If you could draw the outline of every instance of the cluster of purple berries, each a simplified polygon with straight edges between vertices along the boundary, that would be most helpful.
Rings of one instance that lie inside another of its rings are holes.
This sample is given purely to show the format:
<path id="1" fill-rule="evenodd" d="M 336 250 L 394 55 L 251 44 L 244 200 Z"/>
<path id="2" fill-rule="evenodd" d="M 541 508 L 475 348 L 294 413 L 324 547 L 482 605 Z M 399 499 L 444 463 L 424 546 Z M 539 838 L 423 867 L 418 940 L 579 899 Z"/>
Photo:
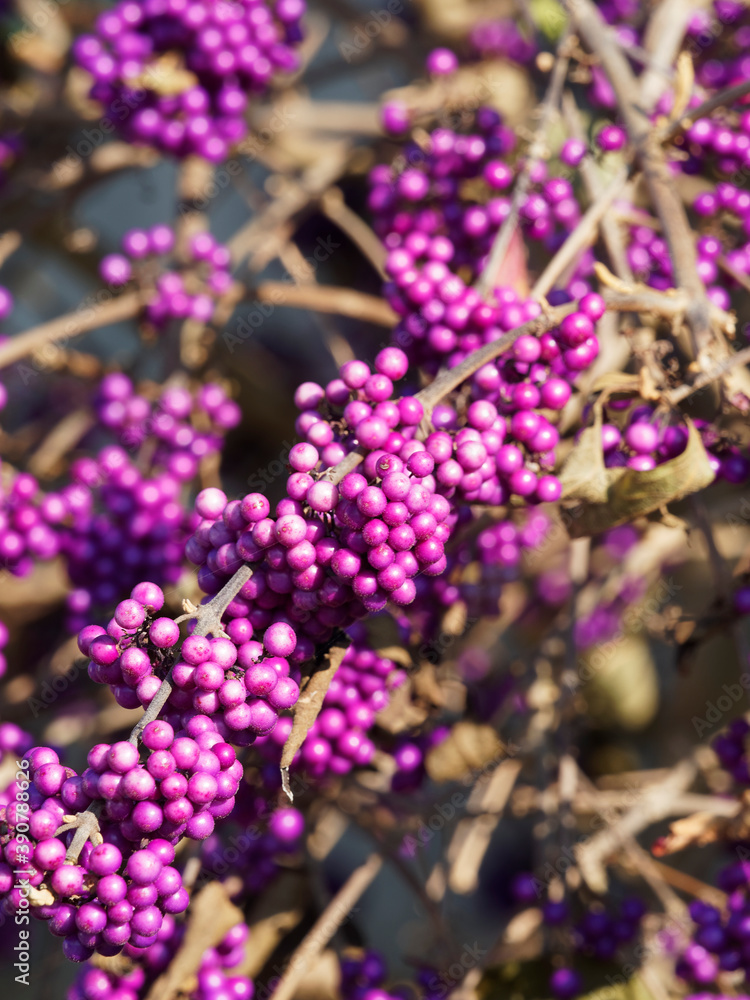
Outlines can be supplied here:
<path id="1" fill-rule="evenodd" d="M 368 949 L 359 954 L 348 954 L 340 957 L 340 990 L 343 1000 L 397 1000 L 396 995 L 387 992 L 383 987 L 388 975 L 388 970 L 383 956 L 375 950 Z"/>
<path id="2" fill-rule="evenodd" d="M 743 973 L 743 981 L 747 982 L 750 972 L 750 864 L 746 862 L 736 862 L 720 872 L 717 881 L 720 888 L 729 894 L 725 911 L 700 900 L 694 900 L 690 905 L 690 915 L 695 925 L 691 941 L 684 950 L 677 963 L 676 970 L 678 975 L 689 983 L 701 987 L 717 985 L 717 979 L 724 973 Z"/>
<path id="3" fill-rule="evenodd" d="M 132 969 L 121 973 L 106 971 L 87 962 L 81 970 L 67 994 L 67 1000 L 143 1000 L 156 977 L 168 967 L 184 938 L 185 925 L 167 914 L 154 943 L 141 949 L 132 949 L 138 962 Z M 232 974 L 231 970 L 243 963 L 249 930 L 245 924 L 240 923 L 233 927 L 216 947 L 204 950 L 196 975 L 198 983 L 186 996 L 187 1000 L 251 1000 L 255 991 L 252 981 L 240 974 Z"/>
<path id="4" fill-rule="evenodd" d="M 0 564 L 16 576 L 25 576 L 30 573 L 36 560 L 46 561 L 55 558 L 61 550 L 60 524 L 65 514 L 64 506 L 59 496 L 53 493 L 41 497 L 37 480 L 30 473 L 8 471 L 6 482 L 0 489 Z"/>
<path id="5" fill-rule="evenodd" d="M 379 656 L 367 645 L 364 627 L 358 622 L 346 630 L 353 640 L 347 649 L 341 664 L 325 695 L 322 710 L 311 727 L 295 760 L 311 778 L 320 778 L 327 774 L 344 775 L 356 767 L 365 767 L 371 764 L 376 748 L 368 733 L 375 727 L 377 713 L 388 705 L 391 692 L 405 680 L 405 674 L 393 661 Z M 291 729 L 292 719 L 284 718 L 271 735 L 259 740 L 258 744 L 265 756 L 276 764 Z"/>
<path id="6" fill-rule="evenodd" d="M 610 401 L 609 408 L 612 415 L 625 411 L 624 422 L 619 426 L 613 422 L 603 423 L 601 436 L 605 465 L 610 468 L 624 467 L 641 472 L 649 471 L 683 453 L 688 443 L 688 431 L 686 427 L 661 418 L 655 407 L 648 404 L 631 405 L 630 400 Z M 700 433 L 717 480 L 721 479 L 736 485 L 746 482 L 750 475 L 750 460 L 739 447 L 728 442 L 710 422 L 696 419 L 695 423 Z"/>
<path id="7" fill-rule="evenodd" d="M 122 0 L 97 17 L 95 34 L 80 36 L 73 45 L 74 59 L 94 77 L 90 97 L 101 102 L 128 141 L 151 146 L 179 157 L 195 154 L 215 164 L 226 159 L 230 148 L 242 140 L 248 131 L 245 116 L 249 95 L 265 93 L 276 75 L 297 69 L 296 46 L 303 36 L 300 22 L 305 10 L 305 0 L 238 0 L 220 5 L 203 0 L 190 3 L 164 3 L 159 0 Z"/>
<path id="8" fill-rule="evenodd" d="M 745 982 L 750 976 L 750 866 L 745 845 L 736 845 L 739 858 L 720 870 L 716 879 L 719 889 L 727 894 L 726 906 L 721 909 L 702 900 L 694 900 L 690 905 L 690 914 L 695 926 L 691 940 L 678 960 L 676 970 L 679 976 L 690 983 L 700 987 L 717 985 L 717 979 L 721 974 L 742 971 Z M 750 785 L 750 761 L 748 755 L 748 735 L 750 731 L 750 722 L 746 716 L 732 721 L 728 727 L 714 739 L 712 745 L 721 765 L 741 787 Z"/>
<path id="9" fill-rule="evenodd" d="M 213 595 L 243 561 L 253 566 L 253 576 L 227 610 L 228 616 L 246 618 L 256 631 L 290 632 L 284 647 L 303 661 L 312 655 L 315 644 L 328 642 L 336 633 L 371 612 L 381 611 L 389 600 L 404 606 L 413 602 L 417 589 L 413 579 L 419 572 L 438 576 L 447 565 L 443 547 L 450 533 L 451 505 L 435 488 L 434 460 L 414 434 L 425 410 L 414 396 L 392 402 L 393 379 L 404 377 L 408 364 L 404 353 L 388 347 L 378 355 L 374 374 L 364 362 L 347 362 L 327 388 L 304 382 L 294 397 L 301 410 L 296 429 L 307 439 L 291 448 L 289 462 L 293 471 L 287 481 L 287 496 L 276 505 L 274 519 L 268 499 L 257 493 L 229 503 L 220 491 L 205 491 L 198 497 L 197 512 L 205 519 L 186 549 L 189 559 L 200 566 L 198 577 L 202 590 Z M 338 484 L 321 474 L 358 447 L 366 454 L 359 471 L 348 472 Z M 274 643 L 271 655 L 286 656 Z"/>
<path id="10" fill-rule="evenodd" d="M 116 287 L 126 285 L 133 277 L 142 284 L 154 284 L 156 294 L 146 307 L 144 313 L 145 319 L 160 331 L 172 320 L 192 319 L 201 322 L 209 322 L 214 315 L 217 300 L 227 292 L 232 284 L 230 251 L 208 232 L 198 232 L 190 240 L 185 267 L 192 271 L 188 282 L 178 270 L 166 270 L 154 279 L 153 268 L 144 266 L 154 258 L 170 254 L 175 246 L 175 232 L 168 226 L 160 223 L 149 230 L 135 229 L 127 231 L 122 241 L 123 252 L 106 255 L 100 262 L 100 275 L 107 283 Z"/>
<path id="11" fill-rule="evenodd" d="M 292 807 L 277 808 L 270 815 L 266 829 L 261 829 L 260 818 L 268 814 L 270 789 L 265 787 L 262 794 L 253 795 L 247 785 L 252 807 L 247 808 L 240 797 L 233 819 L 239 828 L 236 834 L 215 833 L 201 844 L 202 871 L 207 879 L 222 879 L 229 873 L 240 876 L 244 883 L 239 895 L 250 894 L 255 896 L 262 892 L 279 873 L 279 858 L 287 857 L 298 850 L 304 830 L 304 818 L 298 810 Z"/>
<path id="12" fill-rule="evenodd" d="M 494 111 L 482 107 L 476 114 L 477 133 L 465 135 L 446 129 L 433 130 L 426 152 L 414 143 L 405 150 L 406 167 L 399 170 L 382 164 L 371 170 L 369 204 L 375 228 L 390 253 L 385 266 L 390 280 L 385 284 L 385 296 L 401 318 L 394 335 L 399 346 L 407 346 L 416 359 L 434 371 L 443 360 L 454 365 L 471 350 L 541 313 L 538 303 L 520 301 L 517 293 L 496 279 L 495 302 L 484 302 L 472 285 L 484 268 L 496 234 L 511 211 L 509 192 L 516 179 L 516 168 L 506 161 L 516 139 Z M 534 164 L 531 169 L 532 184 L 519 210 L 524 237 L 541 243 L 552 253 L 580 218 L 581 212 L 570 181 L 561 176 L 549 176 L 546 164 Z M 567 286 L 568 298 L 581 298 L 590 288 L 584 279 L 591 273 L 593 255 L 582 253 Z"/>
<path id="13" fill-rule="evenodd" d="M 136 392 L 131 380 L 122 373 L 110 373 L 101 380 L 93 406 L 100 424 L 118 433 L 120 443 L 127 449 L 137 449 L 151 437 L 155 446 L 150 465 L 163 469 L 182 482 L 190 481 L 196 474 L 201 460 L 220 451 L 225 433 L 237 426 L 241 419 L 240 408 L 217 383 L 205 383 L 194 393 L 184 386 L 167 386 L 155 402 Z M 211 432 L 196 430 L 197 421 L 211 424 Z"/>
<path id="14" fill-rule="evenodd" d="M 193 456 L 172 452 L 177 459 L 169 471 L 145 474 L 120 446 L 112 445 L 101 449 L 96 458 L 78 458 L 71 465 L 71 483 L 60 491 L 59 498 L 69 524 L 63 533 L 63 553 L 74 589 L 67 596 L 68 627 L 71 632 L 79 631 L 89 620 L 93 609 L 110 606 L 145 577 L 163 583 L 176 583 L 182 572 L 185 542 L 197 521 L 183 506 L 180 494 L 184 478 L 179 472 L 194 474 Z"/>
<path id="15" fill-rule="evenodd" d="M 63 952 L 72 961 L 85 961 L 95 952 L 111 956 L 126 948 L 142 948 L 154 943 L 165 913 L 182 913 L 190 902 L 179 872 L 173 867 L 174 845 L 163 838 L 151 838 L 146 848 L 139 847 L 145 834 L 130 818 L 137 800 L 116 787 L 125 782 L 133 753 L 139 754 L 133 744 L 98 745 L 89 752 L 89 766 L 81 776 L 59 762 L 58 754 L 49 747 L 35 747 L 24 756 L 24 767 L 10 788 L 11 802 L 2 809 L 3 834 L 0 838 L 0 898 L 15 912 L 24 904 L 14 871 L 23 868 L 30 887 L 48 891 L 49 899 L 31 907 L 34 916 L 47 922 L 52 933 L 63 938 Z M 74 831 L 58 832 L 67 814 L 85 810 L 96 798 L 105 804 L 106 819 L 101 824 L 102 844 L 85 843 L 76 864 L 65 857 Z M 150 809 L 147 790 L 139 802 Z M 124 820 L 110 818 L 116 814 Z"/>

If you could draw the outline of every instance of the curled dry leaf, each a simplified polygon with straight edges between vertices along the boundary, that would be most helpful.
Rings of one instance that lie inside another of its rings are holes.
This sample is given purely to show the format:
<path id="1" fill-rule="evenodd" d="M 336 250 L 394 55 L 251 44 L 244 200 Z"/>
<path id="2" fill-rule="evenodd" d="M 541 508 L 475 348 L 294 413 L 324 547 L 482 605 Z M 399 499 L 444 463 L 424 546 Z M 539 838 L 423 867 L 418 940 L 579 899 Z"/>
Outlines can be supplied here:
<path id="1" fill-rule="evenodd" d="M 293 797 L 289 783 L 288 772 L 296 754 L 302 745 L 309 730 L 315 721 L 322 707 L 325 695 L 342 661 L 350 643 L 348 638 L 331 647 L 319 669 L 314 669 L 302 682 L 299 698 L 294 708 L 294 717 L 293 726 L 282 752 L 281 763 L 282 783 L 284 790 L 291 801 Z"/>
<path id="2" fill-rule="evenodd" d="M 593 535 L 650 513 L 700 490 L 714 482 L 714 474 L 700 436 L 692 421 L 687 418 L 688 440 L 684 453 L 649 471 L 639 472 L 632 469 L 605 469 L 597 425 L 584 431 L 578 444 L 569 457 L 561 475 L 564 498 L 582 500 L 585 505 L 581 513 L 570 521 L 569 532 L 573 538 Z"/>
<path id="3" fill-rule="evenodd" d="M 450 735 L 427 754 L 425 763 L 428 775 L 438 783 L 459 780 L 471 772 L 484 770 L 490 763 L 498 761 L 504 754 L 504 747 L 495 730 L 489 725 L 463 721 L 456 724 Z"/>
<path id="4" fill-rule="evenodd" d="M 726 819 L 718 817 L 714 814 L 709 812 L 698 812 L 671 823 L 668 834 L 657 839 L 650 849 L 657 858 L 678 852 L 691 845 L 704 846 L 719 839 L 726 827 Z"/>

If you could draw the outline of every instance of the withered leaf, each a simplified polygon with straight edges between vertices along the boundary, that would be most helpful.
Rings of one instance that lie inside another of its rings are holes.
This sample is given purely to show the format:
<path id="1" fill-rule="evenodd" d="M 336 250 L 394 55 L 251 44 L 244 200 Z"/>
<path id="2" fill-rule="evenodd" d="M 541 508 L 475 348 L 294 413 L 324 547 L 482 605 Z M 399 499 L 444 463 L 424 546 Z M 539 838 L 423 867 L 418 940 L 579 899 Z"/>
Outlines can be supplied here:
<path id="1" fill-rule="evenodd" d="M 607 390 L 611 393 L 637 393 L 639 389 L 640 379 L 638 375 L 619 372 L 606 372 L 598 376 L 591 387 L 591 392 L 595 393 Z"/>
<path id="2" fill-rule="evenodd" d="M 424 722 L 428 715 L 428 711 L 423 707 L 414 703 L 412 699 L 412 685 L 410 679 L 393 690 L 388 704 L 376 717 L 377 725 L 394 735 L 420 725 Z"/>
<path id="3" fill-rule="evenodd" d="M 601 442 L 601 422 L 597 419 L 594 425 L 583 430 L 575 447 L 570 454 L 561 471 L 560 478 L 563 487 L 562 498 L 583 500 L 593 503 L 602 503 L 606 500 L 612 480 L 612 473 L 622 474 L 622 469 L 608 470 L 604 464 Z"/>
<path id="4" fill-rule="evenodd" d="M 145 1000 L 173 1000 L 182 989 L 184 984 L 194 977 L 200 966 L 203 956 L 208 949 L 216 946 L 231 928 L 245 920 L 241 910 L 230 901 L 225 886 L 219 882 L 210 882 L 192 900 L 186 934 L 177 952 L 166 970 L 153 984 Z"/>
<path id="5" fill-rule="evenodd" d="M 293 798 L 289 784 L 288 770 L 322 707 L 325 695 L 342 661 L 350 643 L 348 639 L 331 647 L 326 656 L 324 665 L 319 669 L 315 669 L 303 680 L 298 700 L 294 708 L 294 717 L 292 729 L 284 746 L 281 759 L 282 783 L 288 798 Z"/>
<path id="6" fill-rule="evenodd" d="M 587 438 L 584 455 L 574 461 L 572 474 L 568 478 L 568 498 L 587 501 L 583 510 L 567 527 L 572 538 L 593 535 L 657 510 L 670 503 L 702 489 L 714 482 L 714 474 L 700 436 L 692 421 L 688 418 L 688 443 L 683 453 L 649 471 L 639 472 L 632 469 L 605 470 L 610 481 L 604 499 L 595 501 L 593 495 L 601 489 L 601 472 L 603 464 L 599 445 L 599 458 L 595 459 L 593 443 Z M 591 486 L 586 483 L 585 470 L 587 458 L 593 462 Z M 568 459 L 569 464 L 579 449 L 580 443 Z"/>
<path id="7" fill-rule="evenodd" d="M 458 780 L 473 771 L 481 771 L 492 761 L 501 759 L 504 752 L 503 746 L 495 730 L 490 725 L 461 721 L 455 725 L 450 735 L 427 754 L 425 764 L 429 776 L 438 783 Z"/>
<path id="8" fill-rule="evenodd" d="M 719 839 L 726 827 L 727 820 L 709 812 L 698 812 L 671 823 L 668 834 L 659 838 L 652 846 L 652 852 L 655 856 L 660 857 L 680 851 L 691 845 L 704 846 Z"/>

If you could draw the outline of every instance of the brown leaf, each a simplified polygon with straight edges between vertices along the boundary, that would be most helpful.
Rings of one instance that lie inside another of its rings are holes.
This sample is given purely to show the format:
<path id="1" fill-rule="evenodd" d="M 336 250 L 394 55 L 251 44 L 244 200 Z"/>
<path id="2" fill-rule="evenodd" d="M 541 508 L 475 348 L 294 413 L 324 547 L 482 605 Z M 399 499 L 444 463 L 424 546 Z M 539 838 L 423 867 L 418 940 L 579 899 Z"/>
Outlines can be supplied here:
<path id="1" fill-rule="evenodd" d="M 208 949 L 216 946 L 231 928 L 245 920 L 241 910 L 231 903 L 225 886 L 219 882 L 210 882 L 192 899 L 186 934 L 179 949 L 167 969 L 153 984 L 145 1000 L 173 1000 L 182 989 L 184 984 L 194 977 L 200 966 L 203 956 Z"/>
<path id="2" fill-rule="evenodd" d="M 440 783 L 460 779 L 470 772 L 483 770 L 491 761 L 500 759 L 504 752 L 502 744 L 495 730 L 490 725 L 461 721 L 455 725 L 450 735 L 427 754 L 425 765 L 430 778 Z"/>
<path id="3" fill-rule="evenodd" d="M 343 659 L 350 642 L 346 639 L 333 646 L 327 654 L 322 668 L 313 670 L 302 683 L 299 698 L 294 708 L 294 717 L 293 726 L 282 752 L 280 765 L 282 773 L 282 783 L 285 791 L 291 802 L 293 797 L 289 783 L 288 770 L 297 752 L 302 745 L 308 732 L 321 710 L 326 693 Z"/>
<path id="4" fill-rule="evenodd" d="M 710 485 L 714 480 L 714 474 L 700 436 L 692 421 L 688 418 L 688 441 L 685 452 L 647 472 L 638 472 L 632 469 L 616 470 L 605 470 L 609 475 L 609 484 L 604 500 L 600 502 L 588 502 L 578 517 L 571 519 L 568 531 L 572 538 L 594 535 L 657 510 L 669 503 L 681 499 Z M 566 496 L 590 501 L 593 493 L 601 488 L 601 469 L 604 464 L 595 458 L 593 444 L 588 440 L 585 457 L 595 463 L 592 468 L 593 484 L 587 485 L 585 474 L 585 458 L 579 457 L 572 466 L 576 477 Z M 566 465 L 572 461 L 580 445 L 571 454 Z"/>
<path id="5" fill-rule="evenodd" d="M 389 703 L 376 717 L 376 721 L 379 726 L 392 734 L 396 734 L 420 725 L 424 722 L 428 715 L 428 711 L 423 707 L 415 704 L 412 698 L 412 682 L 408 680 L 392 692 Z"/>
<path id="6" fill-rule="evenodd" d="M 619 372 L 606 372 L 598 376 L 593 383 L 590 391 L 595 393 L 607 390 L 610 393 L 638 393 L 640 380 L 638 375 Z"/>
<path id="7" fill-rule="evenodd" d="M 446 701 L 444 693 L 437 679 L 435 667 L 432 663 L 426 661 L 421 663 L 419 668 L 413 675 L 412 679 L 413 689 L 416 696 L 434 706 L 443 707 Z"/>

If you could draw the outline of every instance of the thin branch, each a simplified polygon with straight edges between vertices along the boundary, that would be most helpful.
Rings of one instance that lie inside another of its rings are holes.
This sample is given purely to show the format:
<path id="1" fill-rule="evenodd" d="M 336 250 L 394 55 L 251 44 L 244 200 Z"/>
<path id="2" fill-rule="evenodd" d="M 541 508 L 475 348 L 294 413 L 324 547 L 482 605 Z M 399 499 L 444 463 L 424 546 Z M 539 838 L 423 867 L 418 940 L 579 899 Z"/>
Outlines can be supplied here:
<path id="1" fill-rule="evenodd" d="M 0 346 L 0 368 L 4 368 L 51 344 L 61 341 L 65 342 L 81 334 L 115 323 L 135 317 L 148 302 L 150 296 L 140 292 L 127 292 L 101 304 L 88 304 L 84 302 L 73 312 L 56 318 L 13 337 Z"/>
<path id="2" fill-rule="evenodd" d="M 623 166 L 600 196 L 587 210 L 576 227 L 570 234 L 537 280 L 531 292 L 531 297 L 537 300 L 543 297 L 551 290 L 559 276 L 578 258 L 581 253 L 595 242 L 600 224 L 614 200 L 622 191 L 629 177 L 629 169 Z"/>
<path id="3" fill-rule="evenodd" d="M 643 790 L 635 804 L 613 824 L 600 831 L 584 843 L 577 852 L 577 860 L 582 876 L 593 891 L 600 892 L 606 890 L 607 884 L 605 865 L 606 859 L 626 842 L 627 838 L 636 835 L 654 823 L 669 815 L 675 798 L 682 794 L 692 783 L 697 773 L 696 763 L 690 758 L 681 762 L 671 769 L 664 780 Z"/>
<path id="4" fill-rule="evenodd" d="M 645 111 L 650 112 L 654 107 L 669 81 L 673 63 L 680 49 L 690 18 L 700 3 L 689 3 L 684 0 L 662 0 L 651 15 L 644 34 L 643 46 L 651 58 L 649 65 L 640 77 L 638 92 L 638 101 Z"/>
<path id="5" fill-rule="evenodd" d="M 696 392 L 722 377 L 733 369 L 741 365 L 750 364 L 750 347 L 747 347 L 727 358 L 713 363 L 710 370 L 701 373 L 691 385 L 684 384 L 667 394 L 667 398 L 670 404 L 675 405 Z"/>
<path id="6" fill-rule="evenodd" d="M 265 281 L 257 286 L 255 293 L 258 301 L 272 303 L 279 306 L 310 309 L 318 312 L 346 316 L 392 329 L 399 317 L 383 299 L 350 288 L 321 285 L 295 285 L 281 281 Z"/>
<path id="7" fill-rule="evenodd" d="M 738 84 L 720 91 L 696 107 L 685 112 L 678 120 L 674 122 L 659 135 L 659 141 L 667 142 L 686 129 L 695 121 L 709 115 L 718 108 L 728 106 L 750 93 L 750 78 Z"/>
<path id="8" fill-rule="evenodd" d="M 368 858 L 366 862 L 354 871 L 333 898 L 293 954 L 283 975 L 271 996 L 272 1000 L 292 1000 L 301 982 L 310 971 L 312 964 L 344 922 L 349 918 L 356 904 L 378 874 L 383 864 L 383 858 L 375 852 Z"/>
<path id="9" fill-rule="evenodd" d="M 696 251 L 689 223 L 669 170 L 664 152 L 659 143 L 648 114 L 638 103 L 638 85 L 624 55 L 613 43 L 599 11 L 590 0 L 566 0 L 565 5 L 577 28 L 589 47 L 599 58 L 615 93 L 619 109 L 641 166 L 652 203 L 661 221 L 669 249 L 677 285 L 687 292 L 690 300 L 686 312 L 686 319 L 692 335 L 695 356 L 699 355 L 711 341 L 709 301 L 697 269 Z"/>
<path id="10" fill-rule="evenodd" d="M 385 247 L 375 233 L 363 219 L 346 204 L 343 194 L 339 188 L 334 186 L 324 193 L 319 201 L 324 214 L 342 230 L 358 247 L 385 281 L 387 277 L 384 268 L 386 253 Z"/>
<path id="11" fill-rule="evenodd" d="M 192 635 L 223 634 L 221 619 L 227 607 L 237 595 L 243 586 L 252 576 L 252 570 L 244 564 L 209 602 L 193 609 L 177 621 L 187 618 L 196 618 L 196 625 Z M 99 832 L 98 816 L 102 807 L 101 801 L 95 801 L 88 808 L 77 815 L 75 821 L 76 832 L 66 853 L 66 862 L 76 863 L 85 843 Z M 171 667 L 145 713 L 133 728 L 127 741 L 138 747 L 142 732 L 146 725 L 157 718 L 173 689 L 171 681 L 172 670 Z"/>
<path id="12" fill-rule="evenodd" d="M 558 53 L 545 97 L 540 109 L 540 117 L 520 175 L 517 177 L 509 213 L 496 236 L 485 266 L 476 283 L 476 287 L 484 299 L 493 291 L 497 276 L 504 261 L 518 224 L 520 210 L 531 186 L 531 176 L 532 166 L 544 155 L 547 130 L 557 110 L 568 69 L 569 57 L 563 53 L 567 46 L 569 37 L 567 33 L 558 47 Z"/>

